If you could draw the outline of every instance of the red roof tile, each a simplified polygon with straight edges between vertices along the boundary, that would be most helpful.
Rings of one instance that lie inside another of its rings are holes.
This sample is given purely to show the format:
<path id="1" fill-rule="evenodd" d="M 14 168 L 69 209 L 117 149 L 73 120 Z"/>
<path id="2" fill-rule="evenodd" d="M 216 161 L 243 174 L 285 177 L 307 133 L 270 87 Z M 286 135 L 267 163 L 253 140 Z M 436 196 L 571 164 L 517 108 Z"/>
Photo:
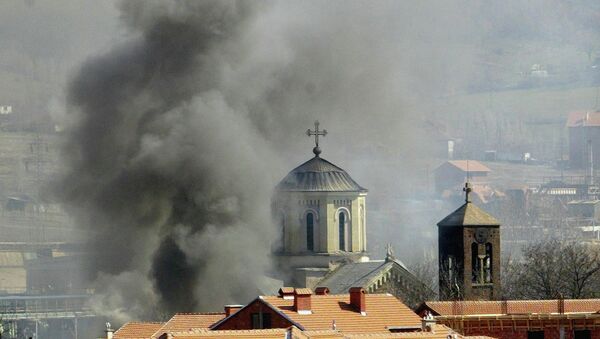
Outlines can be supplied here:
<path id="1" fill-rule="evenodd" d="M 559 300 L 511 300 L 507 301 L 429 301 L 424 304 L 436 313 L 443 316 L 462 315 L 490 315 L 513 314 L 541 314 L 560 313 L 559 306 Z M 600 310 L 600 299 L 568 299 L 564 301 L 564 313 L 595 313 Z"/>
<path id="2" fill-rule="evenodd" d="M 300 295 L 312 295 L 312 290 L 308 288 L 296 288 L 294 292 L 295 294 Z"/>
<path id="3" fill-rule="evenodd" d="M 116 339 L 146 339 L 150 338 L 157 330 L 163 326 L 163 323 L 143 322 L 128 322 L 115 332 L 113 338 Z"/>
<path id="4" fill-rule="evenodd" d="M 169 332 L 173 338 L 200 339 L 220 338 L 231 338 L 254 339 L 258 339 L 285 338 L 289 329 L 281 328 L 276 329 L 248 330 L 231 330 L 213 331 L 205 329 L 195 330 L 184 332 Z"/>
<path id="5" fill-rule="evenodd" d="M 177 313 L 167 322 L 160 328 L 153 332 L 155 337 L 158 337 L 164 333 L 169 332 L 179 332 L 188 331 L 192 329 L 208 329 L 213 324 L 225 317 L 225 313 Z"/>
<path id="6" fill-rule="evenodd" d="M 600 111 L 577 111 L 569 113 L 567 120 L 567 127 L 579 127 L 596 126 L 600 126 Z"/>
<path id="7" fill-rule="evenodd" d="M 451 160 L 447 162 L 447 163 L 465 172 L 469 171 L 470 172 L 490 172 L 491 170 L 480 162 L 475 160 Z"/>
<path id="8" fill-rule="evenodd" d="M 349 293 L 343 295 L 311 295 L 311 314 L 300 314 L 294 310 L 293 301 L 274 296 L 261 297 L 263 301 L 271 305 L 306 330 L 322 330 L 331 329 L 334 319 L 338 330 L 347 333 L 386 332 L 388 327 L 401 326 L 420 328 L 421 324 L 421 319 L 405 305 L 393 296 L 389 294 L 365 294 L 366 308 L 366 315 L 362 315 L 349 303 L 350 299 Z"/>

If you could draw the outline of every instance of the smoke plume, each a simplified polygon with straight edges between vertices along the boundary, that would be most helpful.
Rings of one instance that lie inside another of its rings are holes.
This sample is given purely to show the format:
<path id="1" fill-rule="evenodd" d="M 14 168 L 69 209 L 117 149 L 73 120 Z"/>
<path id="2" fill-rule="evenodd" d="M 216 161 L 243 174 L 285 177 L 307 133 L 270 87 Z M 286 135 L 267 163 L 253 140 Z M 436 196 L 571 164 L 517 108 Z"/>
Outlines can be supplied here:
<path id="1" fill-rule="evenodd" d="M 122 4 L 122 19 L 139 35 L 134 39 L 85 64 L 70 86 L 69 101 L 72 124 L 66 149 L 70 169 L 62 182 L 62 194 L 79 222 L 92 232 L 93 272 L 102 272 L 99 288 L 103 298 L 98 301 L 107 309 L 115 309 L 130 316 L 149 317 L 146 300 L 158 300 L 164 313 L 203 309 L 256 295 L 263 284 L 258 280 L 269 266 L 268 256 L 272 231 L 268 203 L 273 185 L 272 178 L 265 174 L 271 166 L 269 149 L 249 120 L 229 105 L 219 87 L 223 77 L 220 51 L 227 40 L 234 37 L 253 13 L 244 3 L 224 2 L 192 2 L 164 4 L 160 2 L 129 1 Z M 128 298 L 106 298 L 119 293 L 126 293 Z"/>
<path id="2" fill-rule="evenodd" d="M 510 20 L 501 20 L 484 5 L 475 6 L 463 1 L 442 4 L 436 1 L 402 2 L 359 2 L 337 1 L 269 2 L 128 0 L 120 3 L 121 19 L 127 30 L 127 39 L 111 50 L 84 63 L 73 78 L 68 89 L 67 139 L 64 149 L 68 168 L 56 190 L 78 224 L 90 230 L 90 248 L 94 254 L 88 267 L 98 291 L 97 309 L 120 319 L 156 317 L 153 310 L 159 309 L 167 315 L 176 311 L 214 310 L 229 302 L 243 302 L 271 287 L 264 275 L 271 267 L 269 252 L 276 234 L 269 210 L 272 188 L 288 169 L 310 157 L 311 144 L 302 133 L 317 118 L 330 133 L 322 144 L 323 156 L 348 170 L 360 184 L 372 190 L 369 202 L 390 213 L 385 218 L 369 221 L 370 248 L 378 238 L 414 245 L 415 239 L 400 235 L 407 226 L 433 227 L 436 216 L 428 212 L 428 220 L 405 218 L 402 214 L 413 208 L 395 204 L 402 197 L 414 195 L 414 182 L 425 182 L 426 157 L 438 141 L 420 129 L 426 117 L 447 118 L 433 105 L 485 77 L 480 58 L 495 47 L 486 43 L 504 32 Z M 508 6 L 507 18 L 518 21 L 519 8 Z M 544 42 L 542 33 L 534 31 L 534 38 Z"/>

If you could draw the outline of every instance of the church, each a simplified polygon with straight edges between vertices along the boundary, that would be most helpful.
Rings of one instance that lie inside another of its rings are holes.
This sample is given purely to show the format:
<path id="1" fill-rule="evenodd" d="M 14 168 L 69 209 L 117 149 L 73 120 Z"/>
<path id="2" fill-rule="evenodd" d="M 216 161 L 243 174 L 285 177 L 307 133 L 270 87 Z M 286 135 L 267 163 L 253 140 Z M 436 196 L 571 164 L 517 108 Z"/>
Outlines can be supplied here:
<path id="1" fill-rule="evenodd" d="M 272 205 L 274 215 L 280 229 L 280 239 L 273 253 L 286 286 L 305 287 L 313 289 L 320 286 L 328 287 L 332 294 L 345 293 L 351 287 L 363 287 L 368 293 L 385 292 L 392 293 L 409 305 L 413 302 L 415 291 L 429 290 L 407 268 L 403 263 L 395 258 L 389 245 L 385 260 L 371 260 L 367 251 L 366 201 L 368 190 L 360 185 L 344 170 L 321 156 L 322 151 L 319 145 L 319 137 L 327 134 L 327 130 L 320 130 L 318 120 L 314 130 L 307 130 L 306 135 L 315 137 L 314 157 L 290 171 L 276 187 Z"/>

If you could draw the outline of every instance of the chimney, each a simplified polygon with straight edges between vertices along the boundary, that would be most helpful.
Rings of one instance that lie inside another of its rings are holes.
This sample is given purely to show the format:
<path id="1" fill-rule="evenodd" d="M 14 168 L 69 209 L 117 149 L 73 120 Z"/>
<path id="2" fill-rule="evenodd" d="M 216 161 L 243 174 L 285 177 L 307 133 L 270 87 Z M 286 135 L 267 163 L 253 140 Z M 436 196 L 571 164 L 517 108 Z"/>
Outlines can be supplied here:
<path id="1" fill-rule="evenodd" d="M 366 303 L 365 290 L 361 287 L 353 287 L 349 289 L 350 299 L 350 304 L 364 316 L 366 316 Z"/>
<path id="2" fill-rule="evenodd" d="M 294 288 L 292 287 L 281 287 L 278 292 L 279 296 L 286 300 L 289 299 L 289 300 L 294 299 Z"/>
<path id="3" fill-rule="evenodd" d="M 422 331 L 425 332 L 430 332 L 435 333 L 434 326 L 436 323 L 436 321 L 431 312 L 427 311 L 425 315 L 422 320 Z"/>
<path id="4" fill-rule="evenodd" d="M 297 288 L 294 292 L 294 310 L 299 314 L 312 314 L 311 307 L 311 299 L 312 291 L 307 288 Z"/>
<path id="5" fill-rule="evenodd" d="M 560 294 L 559 292 L 558 301 L 557 299 L 558 305 L 558 313 L 560 314 L 564 314 L 565 312 L 565 304 L 564 297 L 561 292 Z"/>
<path id="6" fill-rule="evenodd" d="M 106 335 L 106 339 L 112 339 L 113 337 L 114 331 L 111 326 L 110 322 L 106 322 L 106 329 L 105 331 Z"/>
<path id="7" fill-rule="evenodd" d="M 225 305 L 224 307 L 225 317 L 228 317 L 233 314 L 240 310 L 244 305 Z"/>
<path id="8" fill-rule="evenodd" d="M 315 294 L 318 295 L 328 295 L 330 291 L 329 291 L 328 287 L 317 287 L 315 290 Z"/>

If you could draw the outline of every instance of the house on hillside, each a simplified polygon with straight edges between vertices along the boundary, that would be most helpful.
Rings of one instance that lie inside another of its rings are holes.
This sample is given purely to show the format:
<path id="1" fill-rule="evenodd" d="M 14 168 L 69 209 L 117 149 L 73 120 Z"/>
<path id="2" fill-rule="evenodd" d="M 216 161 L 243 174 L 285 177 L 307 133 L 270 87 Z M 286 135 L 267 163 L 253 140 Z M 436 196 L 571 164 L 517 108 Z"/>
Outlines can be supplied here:
<path id="1" fill-rule="evenodd" d="M 450 160 L 442 164 L 434 170 L 434 177 L 436 192 L 442 194 L 447 190 L 460 192 L 462 187 L 467 180 L 475 185 L 473 186 L 479 186 L 487 183 L 487 177 L 491 170 L 486 166 L 480 162 L 475 160 Z"/>
<path id="2" fill-rule="evenodd" d="M 594 169 L 600 167 L 600 111 L 576 111 L 568 114 L 567 125 L 569 137 L 569 164 L 570 168 L 579 169 L 589 168 L 590 164 L 590 160 L 592 160 Z"/>

